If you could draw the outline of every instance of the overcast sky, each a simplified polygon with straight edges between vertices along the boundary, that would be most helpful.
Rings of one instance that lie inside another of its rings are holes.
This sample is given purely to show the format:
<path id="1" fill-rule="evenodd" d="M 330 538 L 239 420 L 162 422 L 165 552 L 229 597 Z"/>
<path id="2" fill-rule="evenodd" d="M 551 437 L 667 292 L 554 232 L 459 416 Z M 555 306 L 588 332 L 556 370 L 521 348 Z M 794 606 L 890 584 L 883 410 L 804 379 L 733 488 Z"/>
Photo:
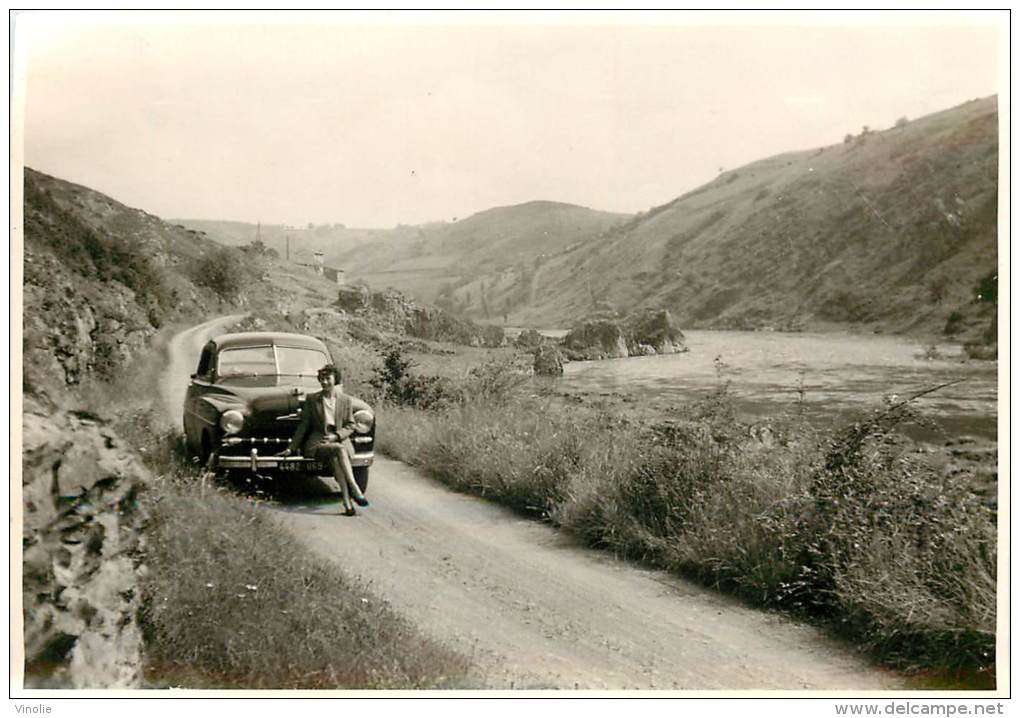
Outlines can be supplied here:
<path id="1" fill-rule="evenodd" d="M 16 72 L 26 68 L 25 165 L 97 189 L 127 204 L 167 218 L 228 219 L 268 223 L 343 222 L 349 226 L 382 227 L 461 217 L 494 206 L 545 199 L 631 213 L 664 203 L 728 169 L 777 153 L 841 142 L 847 132 L 889 127 L 900 116 L 916 117 L 997 92 L 998 36 L 989 15 L 764 15 L 569 16 L 558 21 L 549 15 L 225 16 L 77 15 L 27 13 L 15 19 Z"/>

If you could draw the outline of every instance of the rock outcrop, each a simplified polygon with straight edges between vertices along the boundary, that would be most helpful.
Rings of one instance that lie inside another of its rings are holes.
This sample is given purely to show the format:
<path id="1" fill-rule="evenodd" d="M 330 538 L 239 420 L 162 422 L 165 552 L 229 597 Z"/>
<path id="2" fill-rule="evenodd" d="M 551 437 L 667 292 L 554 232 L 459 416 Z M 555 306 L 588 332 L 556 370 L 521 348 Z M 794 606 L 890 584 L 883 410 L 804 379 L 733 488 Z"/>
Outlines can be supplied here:
<path id="1" fill-rule="evenodd" d="M 673 353 L 687 351 L 683 333 L 675 323 L 668 311 L 648 309 L 622 320 L 606 314 L 588 320 L 573 329 L 564 337 L 563 344 L 564 351 L 568 358 L 588 360 Z"/>
<path id="2" fill-rule="evenodd" d="M 536 375 L 551 376 L 557 376 L 563 374 L 564 359 L 562 354 L 557 346 L 551 343 L 540 344 L 535 350 L 534 355 L 533 371 Z"/>
<path id="3" fill-rule="evenodd" d="M 76 276 L 52 256 L 26 247 L 24 295 L 24 361 L 26 390 L 56 382 L 73 386 L 92 374 L 108 379 L 133 356 L 147 347 L 155 329 L 129 289 L 117 283 L 102 285 Z"/>
<path id="4" fill-rule="evenodd" d="M 51 414 L 28 412 L 23 417 L 23 610 L 25 625 L 25 686 L 37 688 L 131 688 L 140 682 L 142 638 L 137 622 L 140 597 L 137 558 L 144 515 L 135 499 L 149 477 L 145 469 L 120 444 L 119 438 L 100 420 L 87 414 L 62 412 Z"/>
<path id="5" fill-rule="evenodd" d="M 629 317 L 626 321 L 628 340 L 628 349 L 631 355 L 667 354 L 687 351 L 684 335 L 667 310 L 647 310 Z"/>
<path id="6" fill-rule="evenodd" d="M 529 328 L 522 331 L 515 340 L 515 346 L 521 348 L 534 349 L 540 346 L 544 342 L 544 338 L 536 329 Z"/>
<path id="7" fill-rule="evenodd" d="M 629 356 L 628 346 L 623 329 L 616 321 L 608 319 L 596 319 L 585 322 L 571 330 L 564 338 L 564 347 L 569 357 L 573 359 L 594 359 L 621 358 Z"/>
<path id="8" fill-rule="evenodd" d="M 367 287 L 359 285 L 346 285 L 338 288 L 338 298 L 336 304 L 342 309 L 348 312 L 353 312 L 367 308 L 371 301 L 371 297 L 370 292 Z"/>
<path id="9" fill-rule="evenodd" d="M 418 304 L 399 292 L 392 290 L 371 292 L 364 288 L 347 286 L 339 289 L 336 305 L 357 320 L 367 319 L 376 332 L 403 334 L 419 339 L 431 341 L 443 341 L 475 347 L 498 347 L 507 345 L 505 335 L 500 326 L 480 326 L 469 320 L 458 317 L 436 307 Z M 364 331 L 355 329 L 354 334 L 362 338 Z M 356 321 L 362 328 L 365 323 Z"/>

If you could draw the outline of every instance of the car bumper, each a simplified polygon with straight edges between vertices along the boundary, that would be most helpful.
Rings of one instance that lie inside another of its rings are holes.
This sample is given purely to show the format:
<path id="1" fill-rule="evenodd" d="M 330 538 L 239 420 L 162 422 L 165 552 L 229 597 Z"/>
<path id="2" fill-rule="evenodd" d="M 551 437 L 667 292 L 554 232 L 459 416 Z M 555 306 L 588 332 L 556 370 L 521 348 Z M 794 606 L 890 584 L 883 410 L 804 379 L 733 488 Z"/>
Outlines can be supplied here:
<path id="1" fill-rule="evenodd" d="M 259 455 L 257 449 L 252 449 L 248 456 L 236 455 L 218 456 L 216 460 L 216 467 L 222 469 L 246 469 L 254 472 L 265 471 L 280 471 L 288 473 L 300 473 L 329 472 L 328 468 L 314 459 L 302 457 L 282 457 L 271 455 Z M 351 460 L 351 466 L 356 467 L 368 467 L 374 462 L 374 452 L 355 453 Z"/>

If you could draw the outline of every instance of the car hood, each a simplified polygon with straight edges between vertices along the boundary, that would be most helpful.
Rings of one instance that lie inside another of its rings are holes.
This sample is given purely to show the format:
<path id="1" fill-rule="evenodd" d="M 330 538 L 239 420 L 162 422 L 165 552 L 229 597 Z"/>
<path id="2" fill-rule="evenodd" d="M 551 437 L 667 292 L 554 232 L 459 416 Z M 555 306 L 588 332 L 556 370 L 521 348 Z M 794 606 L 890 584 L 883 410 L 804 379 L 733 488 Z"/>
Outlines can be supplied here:
<path id="1" fill-rule="evenodd" d="M 206 400 L 216 405 L 221 410 L 242 405 L 257 413 L 268 412 L 281 412 L 286 413 L 296 411 L 305 395 L 319 390 L 318 381 L 300 377 L 287 377 L 266 376 L 262 377 L 240 377 L 223 380 L 217 384 L 218 392 L 205 396 Z"/>

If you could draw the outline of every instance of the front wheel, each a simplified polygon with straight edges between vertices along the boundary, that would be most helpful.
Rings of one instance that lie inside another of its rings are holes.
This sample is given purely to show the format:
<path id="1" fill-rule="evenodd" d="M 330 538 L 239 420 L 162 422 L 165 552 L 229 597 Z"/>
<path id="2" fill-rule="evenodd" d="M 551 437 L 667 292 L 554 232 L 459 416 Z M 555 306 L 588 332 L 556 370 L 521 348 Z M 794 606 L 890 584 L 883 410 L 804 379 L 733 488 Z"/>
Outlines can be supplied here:
<path id="1" fill-rule="evenodd" d="M 359 467 L 352 467 L 354 480 L 358 487 L 363 494 L 366 491 L 369 477 L 369 467 L 365 466 Z"/>

